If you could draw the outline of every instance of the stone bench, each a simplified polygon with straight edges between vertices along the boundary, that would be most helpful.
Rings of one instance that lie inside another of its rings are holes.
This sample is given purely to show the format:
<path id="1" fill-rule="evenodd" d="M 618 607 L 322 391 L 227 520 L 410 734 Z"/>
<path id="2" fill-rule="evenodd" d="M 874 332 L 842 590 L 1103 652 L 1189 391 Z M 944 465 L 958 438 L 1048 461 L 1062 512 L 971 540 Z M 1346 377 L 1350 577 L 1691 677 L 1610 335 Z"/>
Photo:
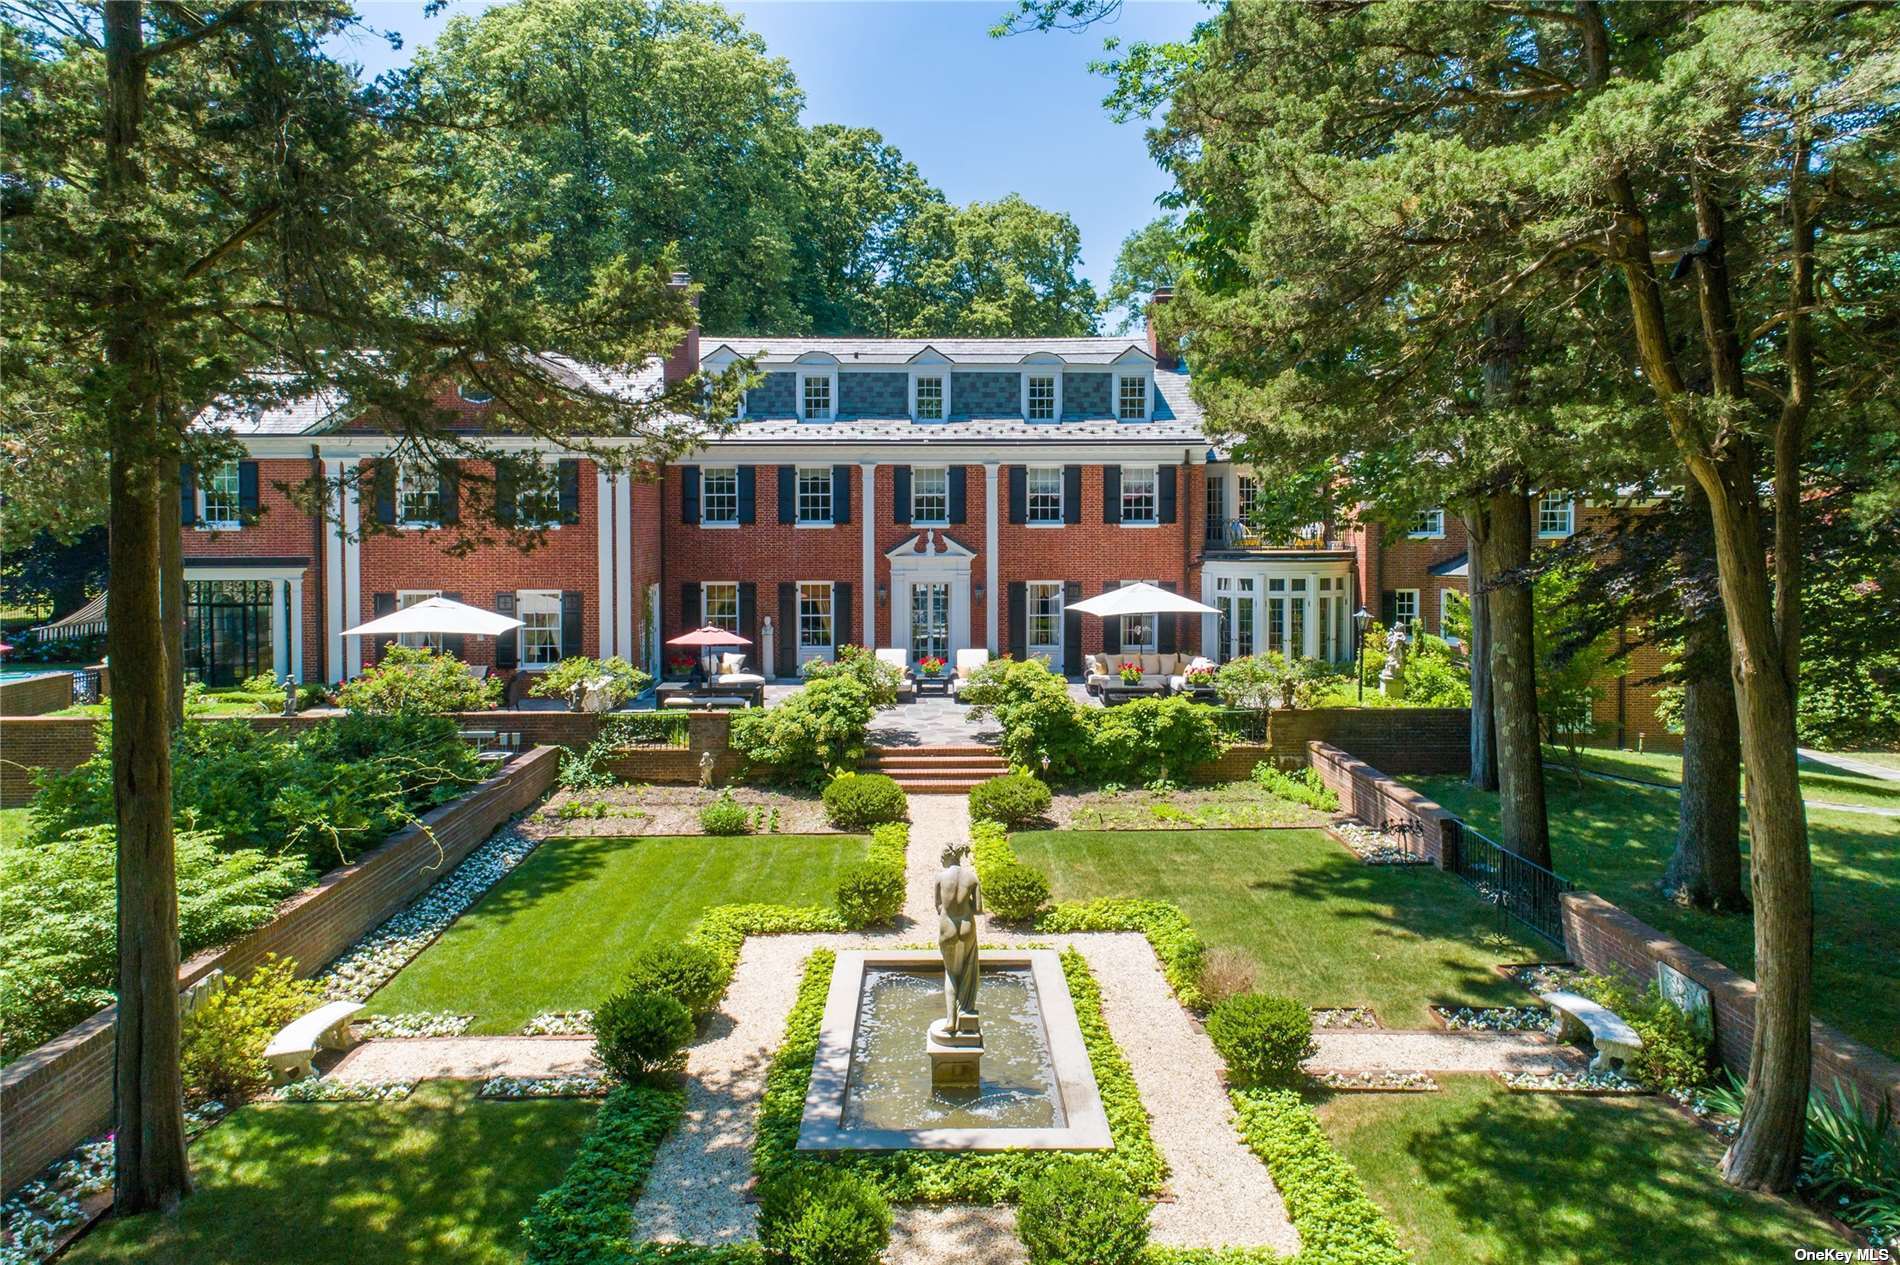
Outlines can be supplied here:
<path id="1" fill-rule="evenodd" d="M 1643 1045 L 1641 1038 L 1629 1024 L 1614 1012 L 1583 996 L 1563 990 L 1539 995 L 1559 1016 L 1562 1037 L 1567 1040 L 1579 1040 L 1587 1033 L 1598 1052 L 1590 1065 L 1591 1072 L 1601 1074 L 1614 1070 L 1634 1057 Z"/>
<path id="2" fill-rule="evenodd" d="M 348 1024 L 364 1008 L 362 1004 L 350 1002 L 330 1002 L 292 1022 L 277 1033 L 263 1054 L 279 1083 L 300 1079 L 311 1074 L 313 1057 L 319 1049 L 347 1049 L 352 1042 Z"/>

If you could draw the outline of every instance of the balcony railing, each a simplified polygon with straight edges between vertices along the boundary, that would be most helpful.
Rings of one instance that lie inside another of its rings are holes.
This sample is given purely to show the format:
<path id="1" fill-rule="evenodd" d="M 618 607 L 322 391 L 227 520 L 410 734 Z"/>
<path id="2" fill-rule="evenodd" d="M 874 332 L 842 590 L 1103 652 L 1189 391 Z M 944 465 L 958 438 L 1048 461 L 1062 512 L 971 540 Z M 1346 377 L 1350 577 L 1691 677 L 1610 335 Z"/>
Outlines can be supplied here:
<path id="1" fill-rule="evenodd" d="M 1292 550 L 1319 551 L 1343 549 L 1346 544 L 1329 536 L 1328 524 L 1321 522 L 1310 523 L 1298 529 L 1290 539 L 1273 539 L 1241 520 L 1210 520 L 1205 534 L 1205 543 L 1208 548 L 1225 549 Z"/>

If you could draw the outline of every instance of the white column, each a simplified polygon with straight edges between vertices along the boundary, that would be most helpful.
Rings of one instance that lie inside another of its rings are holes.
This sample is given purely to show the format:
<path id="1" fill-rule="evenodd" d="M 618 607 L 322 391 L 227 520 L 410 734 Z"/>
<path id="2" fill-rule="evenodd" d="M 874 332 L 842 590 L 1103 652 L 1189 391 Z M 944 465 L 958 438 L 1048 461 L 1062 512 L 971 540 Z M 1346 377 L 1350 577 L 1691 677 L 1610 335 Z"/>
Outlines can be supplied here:
<path id="1" fill-rule="evenodd" d="M 998 582 L 999 567 L 998 560 L 999 515 L 998 496 L 998 463 L 984 463 L 985 492 L 985 547 L 984 551 L 986 594 L 986 647 L 992 658 L 1000 654 L 999 613 L 1001 598 Z"/>
<path id="2" fill-rule="evenodd" d="M 613 657 L 615 650 L 614 623 L 611 613 L 614 609 L 614 579 L 613 516 L 611 500 L 612 485 L 605 471 L 596 465 L 596 500 L 598 579 L 598 612 L 600 654 L 602 658 Z"/>
<path id="3" fill-rule="evenodd" d="M 345 623 L 338 628 L 353 626 L 362 619 L 362 589 L 360 569 L 360 503 L 358 482 L 353 480 L 345 484 L 343 492 L 343 528 L 345 535 L 343 550 L 343 598 Z M 345 638 L 344 669 L 348 677 L 358 676 L 363 670 L 362 638 Z"/>
<path id="4" fill-rule="evenodd" d="M 860 620 L 860 638 L 864 645 L 876 648 L 876 562 L 875 463 L 860 463 L 861 479 L 861 529 L 862 551 L 860 594 L 861 615 Z"/>
<path id="5" fill-rule="evenodd" d="M 894 648 L 910 649 L 908 616 L 910 608 L 909 583 L 907 578 L 902 578 L 894 566 L 890 584 L 890 636 L 886 646 Z"/>
<path id="6" fill-rule="evenodd" d="M 1218 644 L 1218 615 L 1209 613 L 1201 615 L 1201 655 L 1211 661 L 1219 662 L 1226 649 Z M 1200 599 L 1205 605 L 1214 606 L 1215 578 L 1203 571 Z"/>
<path id="7" fill-rule="evenodd" d="M 631 660 L 637 655 L 633 630 L 633 608 L 631 506 L 631 474 L 616 476 L 614 491 L 614 548 L 615 558 L 614 613 L 616 651 Z M 604 621 L 607 617 L 607 609 L 604 603 L 599 617 Z"/>
<path id="8" fill-rule="evenodd" d="M 1315 596 L 1316 578 L 1308 578 L 1308 590 L 1302 598 L 1304 605 L 1303 640 L 1302 655 L 1309 659 L 1319 658 L 1320 650 L 1318 636 L 1317 606 Z"/>
<path id="9" fill-rule="evenodd" d="M 289 620 L 286 614 L 285 596 L 286 586 L 284 579 L 272 578 L 269 582 L 271 586 L 271 629 L 273 674 L 279 685 L 285 680 L 289 672 L 288 631 Z"/>
<path id="10" fill-rule="evenodd" d="M 289 615 L 288 630 L 290 662 L 289 669 L 291 678 L 301 684 L 304 680 L 302 611 L 304 602 L 303 577 L 300 573 L 289 578 Z"/>
<path id="11" fill-rule="evenodd" d="M 343 641 L 344 583 L 343 560 L 345 549 L 342 537 L 342 490 L 338 487 L 333 495 L 326 490 L 325 581 L 325 601 L 326 679 L 335 684 L 343 679 Z M 335 481 L 342 477 L 344 466 L 342 461 L 326 458 L 324 465 L 326 479 Z"/>

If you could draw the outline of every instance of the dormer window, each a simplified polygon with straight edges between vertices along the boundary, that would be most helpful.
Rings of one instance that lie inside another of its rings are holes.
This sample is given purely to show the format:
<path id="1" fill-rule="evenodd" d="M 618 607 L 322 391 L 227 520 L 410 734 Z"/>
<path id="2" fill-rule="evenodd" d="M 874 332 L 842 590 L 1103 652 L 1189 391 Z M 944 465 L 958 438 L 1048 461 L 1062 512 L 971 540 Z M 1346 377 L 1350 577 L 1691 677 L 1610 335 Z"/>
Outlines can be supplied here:
<path id="1" fill-rule="evenodd" d="M 1033 374 L 1026 375 L 1024 413 L 1028 421 L 1053 421 L 1057 418 L 1058 404 L 1057 379 L 1055 375 Z"/>
<path id="2" fill-rule="evenodd" d="M 493 394 L 473 384 L 463 383 L 457 387 L 458 396 L 464 401 L 473 405 L 485 405 L 491 402 L 494 398 Z"/>
<path id="3" fill-rule="evenodd" d="M 830 421 L 833 415 L 833 379 L 828 375 L 801 376 L 801 417 L 807 421 Z"/>
<path id="4" fill-rule="evenodd" d="M 946 380 L 942 375 L 917 376 L 914 380 L 913 417 L 920 422 L 943 421 L 947 415 Z"/>
<path id="5" fill-rule="evenodd" d="M 1147 377 L 1142 375 L 1120 375 L 1118 379 L 1117 418 L 1123 421 L 1146 421 L 1149 416 L 1149 383 Z"/>

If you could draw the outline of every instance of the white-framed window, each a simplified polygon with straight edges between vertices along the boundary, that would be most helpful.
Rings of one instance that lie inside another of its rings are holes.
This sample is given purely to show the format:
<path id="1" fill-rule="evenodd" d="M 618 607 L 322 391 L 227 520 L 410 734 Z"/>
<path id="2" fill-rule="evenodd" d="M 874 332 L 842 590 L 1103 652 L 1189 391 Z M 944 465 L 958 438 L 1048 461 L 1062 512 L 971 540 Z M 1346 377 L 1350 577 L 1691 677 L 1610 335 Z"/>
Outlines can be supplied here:
<path id="1" fill-rule="evenodd" d="M 1225 544 L 1227 539 L 1225 502 L 1225 478 L 1217 474 L 1209 473 L 1205 483 L 1205 513 L 1204 536 L 1209 544 Z"/>
<path id="2" fill-rule="evenodd" d="M 1152 524 L 1158 522 L 1158 479 L 1157 468 L 1153 466 L 1123 466 L 1121 470 L 1121 523 L 1126 524 Z"/>
<path id="3" fill-rule="evenodd" d="M 1450 620 L 1455 602 L 1463 596 L 1458 590 L 1448 587 L 1439 589 L 1439 635 L 1455 646 L 1459 644 L 1459 639 L 1450 634 Z"/>
<path id="4" fill-rule="evenodd" d="M 470 383 L 463 383 L 458 385 L 457 391 L 458 395 L 463 401 L 475 405 L 484 405 L 492 402 L 494 397 L 492 393 L 484 390 L 477 385 Z"/>
<path id="5" fill-rule="evenodd" d="M 1237 479 L 1237 513 L 1239 522 L 1249 535 L 1258 498 L 1259 483 L 1253 474 L 1238 474 Z"/>
<path id="6" fill-rule="evenodd" d="M 1538 536 L 1546 538 L 1566 537 L 1574 532 L 1574 499 L 1558 493 L 1546 493 L 1539 499 L 1537 510 L 1537 522 Z"/>
<path id="7" fill-rule="evenodd" d="M 1152 614 L 1132 614 L 1120 617 L 1122 626 L 1121 645 L 1123 658 L 1130 654 L 1153 653 L 1158 649 L 1158 617 Z M 1137 584 L 1157 584 L 1154 579 L 1140 580 L 1124 580 L 1121 587 Z M 1110 663 L 1111 671 L 1116 663 Z"/>
<path id="8" fill-rule="evenodd" d="M 828 581 L 815 582 L 800 582 L 798 586 L 798 646 L 801 657 L 807 658 L 829 653 L 833 646 L 834 612 L 834 596 L 832 583 Z"/>
<path id="9" fill-rule="evenodd" d="M 948 377 L 942 374 L 918 375 L 912 379 L 913 387 L 912 416 L 919 422 L 940 421 L 947 419 L 949 408 Z"/>
<path id="10" fill-rule="evenodd" d="M 1063 625 L 1064 585 L 1062 581 L 1033 581 L 1026 584 L 1026 641 L 1029 654 L 1048 655 L 1059 662 L 1061 655 Z"/>
<path id="11" fill-rule="evenodd" d="M 740 632 L 739 587 L 738 582 L 706 582 L 701 584 L 701 623 L 735 633 Z"/>
<path id="12" fill-rule="evenodd" d="M 1145 375 L 1118 375 L 1117 394 L 1117 418 L 1123 421 L 1138 421 L 1147 420 L 1149 416 L 1149 382 Z"/>
<path id="13" fill-rule="evenodd" d="M 1395 589 L 1394 612 L 1394 624 L 1412 625 L 1419 621 L 1419 591 L 1415 589 Z"/>
<path id="14" fill-rule="evenodd" d="M 918 525 L 947 525 L 949 521 L 949 477 L 947 467 L 911 467 L 911 523 Z"/>
<path id="15" fill-rule="evenodd" d="M 799 524 L 814 525 L 831 525 L 833 510 L 832 500 L 833 476 L 831 467 L 799 467 L 796 476 L 796 520 Z"/>
<path id="16" fill-rule="evenodd" d="M 414 527 L 431 527 L 439 525 L 441 520 L 441 473 L 427 462 L 404 462 L 397 467 L 397 520 L 400 525 Z"/>
<path id="17" fill-rule="evenodd" d="M 831 421 L 834 416 L 836 389 L 836 373 L 800 373 L 798 377 L 800 416 L 804 421 Z"/>
<path id="18" fill-rule="evenodd" d="M 702 467 L 700 474 L 700 520 L 703 525 L 737 525 L 739 521 L 739 473 L 737 467 Z"/>
<path id="19" fill-rule="evenodd" d="M 1064 520 L 1063 468 L 1059 466 L 1031 466 L 1026 472 L 1027 494 L 1026 519 L 1031 525 L 1060 525 Z"/>
<path id="20" fill-rule="evenodd" d="M 242 509 L 238 461 L 229 461 L 206 467 L 198 478 L 197 526 L 207 530 L 224 530 L 240 528 L 242 524 Z"/>
<path id="21" fill-rule="evenodd" d="M 1033 373 L 1024 374 L 1024 417 L 1031 421 L 1053 421 L 1058 419 L 1060 408 L 1059 376 L 1055 374 Z"/>
<path id="22" fill-rule="evenodd" d="M 1445 524 L 1444 509 L 1440 507 L 1420 511 L 1415 515 L 1408 534 L 1414 538 L 1442 538 L 1445 533 Z"/>
<path id="23" fill-rule="evenodd" d="M 400 635 L 399 640 L 403 646 L 415 648 L 427 648 L 439 652 L 443 648 L 442 635 L 434 633 L 409 633 Z M 399 611 L 440 595 L 440 590 L 401 590 L 396 593 L 396 606 Z"/>
<path id="24" fill-rule="evenodd" d="M 561 658 L 561 625 L 562 615 L 561 592 L 552 590 L 524 590 L 518 592 L 516 615 L 524 624 L 519 630 L 519 666 L 524 669 L 544 668 L 558 663 Z"/>

